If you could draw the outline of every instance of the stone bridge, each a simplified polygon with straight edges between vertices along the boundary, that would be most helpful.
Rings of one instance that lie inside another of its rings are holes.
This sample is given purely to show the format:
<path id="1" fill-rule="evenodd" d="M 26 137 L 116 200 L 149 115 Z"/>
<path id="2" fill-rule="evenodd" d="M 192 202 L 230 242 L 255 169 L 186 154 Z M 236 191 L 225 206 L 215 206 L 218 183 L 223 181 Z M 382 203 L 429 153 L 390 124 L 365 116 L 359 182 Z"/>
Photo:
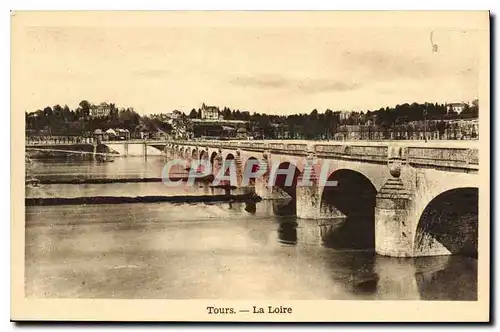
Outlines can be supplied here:
<path id="1" fill-rule="evenodd" d="M 348 228 L 354 237 L 372 243 L 377 253 L 388 256 L 409 257 L 458 254 L 477 255 L 478 204 L 479 168 L 477 142 L 470 141 L 425 143 L 421 141 L 379 142 L 316 142 L 294 141 L 167 141 L 165 145 L 165 152 L 169 158 L 182 158 L 190 160 L 205 159 L 211 163 L 213 172 L 219 172 L 225 161 L 234 160 L 240 185 L 245 167 L 257 161 L 267 169 L 265 174 L 249 184 L 261 196 L 271 195 L 274 189 L 268 180 L 274 178 L 274 186 L 286 191 L 292 198 L 296 216 L 300 219 L 312 219 L 323 225 L 334 224 L 337 219 L 345 219 L 342 227 Z M 287 171 L 293 173 L 293 182 L 287 184 L 285 180 Z M 321 178 L 338 183 L 334 186 L 324 186 Z M 300 186 L 301 181 L 308 178 L 312 185 Z"/>

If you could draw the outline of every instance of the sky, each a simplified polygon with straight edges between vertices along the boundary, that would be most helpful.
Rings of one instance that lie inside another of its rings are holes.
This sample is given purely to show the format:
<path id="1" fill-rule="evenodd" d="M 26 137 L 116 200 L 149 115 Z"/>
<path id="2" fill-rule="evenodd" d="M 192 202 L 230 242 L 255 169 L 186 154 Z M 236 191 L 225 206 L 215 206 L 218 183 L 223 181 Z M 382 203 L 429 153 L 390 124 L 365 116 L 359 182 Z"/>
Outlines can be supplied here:
<path id="1" fill-rule="evenodd" d="M 218 25 L 188 24 L 154 25 L 98 24 L 89 20 L 83 25 L 62 25 L 56 21 L 49 25 L 30 25 L 17 30 L 13 40 L 13 55 L 17 64 L 11 72 L 24 91 L 19 106 L 26 112 L 57 104 L 66 104 L 73 109 L 84 99 L 96 104 L 103 101 L 112 102 L 121 107 L 133 107 L 141 114 L 170 112 L 175 109 L 188 113 L 193 108 L 199 108 L 202 103 L 254 112 L 278 114 L 308 113 L 312 110 L 371 110 L 408 102 L 446 102 L 469 101 L 478 97 L 478 82 L 479 64 L 477 31 L 456 29 L 419 27 L 397 28 L 389 26 L 347 26 L 303 24 L 273 25 L 259 25 L 258 21 L 248 25 Z M 437 51 L 433 50 L 432 44 L 437 44 Z"/>

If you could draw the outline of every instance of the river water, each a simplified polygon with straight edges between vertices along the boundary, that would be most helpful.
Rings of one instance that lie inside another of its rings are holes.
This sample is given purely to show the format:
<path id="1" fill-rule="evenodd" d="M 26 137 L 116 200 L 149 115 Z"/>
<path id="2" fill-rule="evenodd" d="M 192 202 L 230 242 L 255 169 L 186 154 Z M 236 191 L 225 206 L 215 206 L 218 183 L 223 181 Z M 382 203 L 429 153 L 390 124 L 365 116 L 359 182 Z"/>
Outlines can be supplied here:
<path id="1" fill-rule="evenodd" d="M 328 235 L 340 221 L 321 222 L 297 219 L 292 215 L 285 215 L 287 201 L 263 201 L 258 203 L 173 204 L 169 203 L 90 205 L 30 206 L 26 208 L 26 258 L 25 289 L 27 297 L 58 298 L 182 299 L 246 299 L 419 300 L 477 300 L 477 259 L 466 257 L 450 256 L 403 259 L 378 256 L 370 249 L 338 248 Z M 34 163 L 30 168 L 31 174 L 39 178 L 52 179 L 93 178 L 161 177 L 164 158 L 123 158 L 111 163 L 43 161 Z M 159 183 L 117 183 L 113 184 L 60 185 L 54 184 L 27 189 L 27 197 L 75 197 L 99 194 L 132 196 L 147 195 L 210 194 L 205 186 L 190 188 L 168 188 Z"/>

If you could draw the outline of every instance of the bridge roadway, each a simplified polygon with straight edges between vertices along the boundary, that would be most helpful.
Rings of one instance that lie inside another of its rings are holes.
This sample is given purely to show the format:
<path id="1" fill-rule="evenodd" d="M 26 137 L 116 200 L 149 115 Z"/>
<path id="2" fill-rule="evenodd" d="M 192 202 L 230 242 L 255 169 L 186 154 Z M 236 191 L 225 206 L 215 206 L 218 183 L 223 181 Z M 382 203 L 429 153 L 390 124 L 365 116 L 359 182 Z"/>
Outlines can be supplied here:
<path id="1" fill-rule="evenodd" d="M 463 140 L 457 141 L 447 140 L 443 141 L 435 140 L 430 140 L 426 142 L 422 140 L 412 141 L 408 140 L 392 141 L 388 140 L 378 141 L 339 141 L 287 140 L 222 140 L 212 141 L 198 140 L 195 139 L 187 141 L 194 146 L 228 147 L 255 150 L 259 151 L 270 150 L 288 150 L 288 153 L 300 155 L 306 153 L 306 151 L 314 151 L 316 146 L 320 146 L 324 148 L 326 146 L 362 146 L 366 147 L 373 146 L 378 147 L 382 146 L 399 147 L 419 147 L 428 149 L 433 148 L 438 148 L 450 151 L 454 149 L 478 149 L 480 143 L 476 140 Z M 98 144 L 97 142 L 69 142 L 65 140 L 38 141 L 27 141 L 25 145 L 25 149 L 38 150 L 44 149 L 49 150 L 59 150 L 63 147 L 69 151 L 75 150 L 70 147 L 77 147 L 77 150 L 85 150 L 96 153 L 98 145 L 108 147 L 116 154 L 124 156 L 133 156 L 160 155 L 165 146 L 175 141 L 169 140 L 153 140 L 136 139 L 132 140 L 103 141 Z"/>
<path id="2" fill-rule="evenodd" d="M 195 143 L 211 142 L 224 143 L 239 143 L 243 144 L 252 143 L 262 143 L 267 144 L 271 143 L 294 144 L 306 144 L 308 147 L 320 144 L 335 145 L 342 144 L 376 146 L 387 144 L 405 146 L 415 146 L 461 148 L 475 148 L 479 147 L 479 140 L 430 140 L 426 142 L 422 140 L 391 140 L 369 141 L 353 140 L 349 141 L 323 140 L 211 140 L 213 141 L 198 140 L 194 139 L 189 141 Z M 64 145 L 70 145 L 83 144 L 95 145 L 95 142 L 84 142 L 54 141 L 27 141 L 25 145 L 27 147 L 34 147 L 55 145 L 59 146 Z M 155 145 L 173 142 L 172 140 L 148 140 L 134 139 L 132 140 L 106 141 L 102 141 L 101 144 L 142 144 Z"/>

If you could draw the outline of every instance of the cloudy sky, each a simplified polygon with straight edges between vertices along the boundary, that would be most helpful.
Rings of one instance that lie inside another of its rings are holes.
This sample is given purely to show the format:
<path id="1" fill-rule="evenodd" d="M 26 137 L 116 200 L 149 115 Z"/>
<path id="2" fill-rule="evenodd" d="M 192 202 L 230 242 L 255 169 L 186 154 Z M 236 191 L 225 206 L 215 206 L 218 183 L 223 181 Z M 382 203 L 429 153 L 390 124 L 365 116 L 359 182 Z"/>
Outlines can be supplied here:
<path id="1" fill-rule="evenodd" d="M 85 24 L 62 25 L 56 21 L 49 25 L 33 25 L 17 29 L 13 36 L 13 55 L 15 62 L 12 73 L 23 92 L 19 107 L 25 110 L 35 110 L 48 105 L 67 104 L 73 109 L 83 98 L 95 103 L 103 101 L 114 102 L 120 106 L 132 106 L 141 113 L 167 112 L 177 109 L 188 112 L 203 103 L 259 112 L 285 114 L 329 109 L 338 110 L 367 110 L 408 102 L 440 102 L 469 101 L 478 96 L 478 72 L 479 64 L 477 31 L 471 30 L 412 26 L 407 28 L 384 26 L 340 26 L 332 24 L 315 25 L 314 19 L 307 24 L 267 25 L 254 20 L 253 24 L 195 24 L 142 25 L 101 23 L 87 20 Z M 437 52 L 433 52 L 430 34 L 437 47 Z"/>

